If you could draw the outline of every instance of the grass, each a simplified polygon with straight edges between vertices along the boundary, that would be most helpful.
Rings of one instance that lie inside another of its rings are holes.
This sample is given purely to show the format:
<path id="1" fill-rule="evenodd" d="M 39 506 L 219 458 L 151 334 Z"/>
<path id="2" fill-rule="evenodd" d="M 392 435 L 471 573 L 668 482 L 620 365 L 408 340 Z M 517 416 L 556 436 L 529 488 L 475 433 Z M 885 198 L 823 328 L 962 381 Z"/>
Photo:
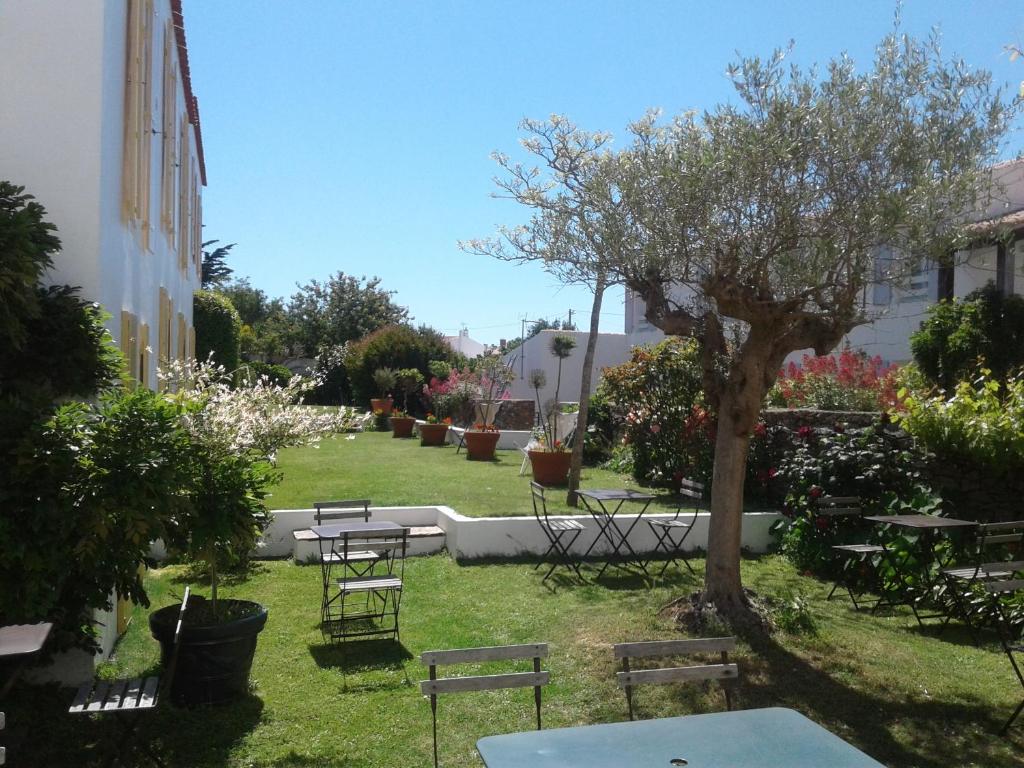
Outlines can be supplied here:
<path id="1" fill-rule="evenodd" d="M 223 766 L 252 768 L 330 766 L 430 765 L 430 711 L 416 684 L 426 675 L 416 656 L 426 649 L 548 640 L 552 683 L 544 690 L 544 727 L 625 720 L 625 699 L 615 685 L 612 642 L 679 636 L 669 621 L 658 614 L 660 605 L 699 586 L 697 580 L 670 568 L 668 579 L 650 586 L 628 576 L 606 577 L 600 584 L 541 579 L 528 563 L 457 565 L 445 555 L 408 560 L 401 646 L 383 641 L 352 646 L 348 658 L 322 640 L 318 627 L 320 570 L 283 561 L 255 563 L 248 576 L 224 587 L 227 595 L 258 600 L 269 607 L 269 621 L 259 640 L 252 676 L 253 694 L 234 705 L 185 711 L 163 706 L 142 724 L 171 766 Z M 787 562 L 771 556 L 743 562 L 744 583 L 766 595 L 802 595 L 819 632 L 741 641 L 737 656 L 742 676 L 735 694 L 738 708 L 786 706 L 802 712 L 892 768 L 945 768 L 949 766 L 1007 766 L 1024 764 L 1024 726 L 1003 740 L 994 733 L 1022 696 L 1004 656 L 992 642 L 979 650 L 958 630 L 918 629 L 907 612 L 875 617 L 854 612 L 843 600 L 824 601 L 828 585 L 798 575 Z M 4 705 L 9 720 L 5 734 L 12 766 L 93 765 L 117 739 L 112 722 L 67 717 L 70 691 L 20 688 Z M 449 696 L 439 702 L 442 765 L 480 766 L 473 744 L 482 735 L 532 729 L 532 692 L 525 690 Z M 670 716 L 722 708 L 723 701 L 718 688 L 666 686 L 638 691 L 640 717 Z M 148 631 L 146 610 L 138 608 L 108 674 L 140 674 L 155 669 L 159 652 Z M 169 603 L 196 576 L 176 565 L 151 572 L 147 582 L 155 608 Z"/>
<path id="2" fill-rule="evenodd" d="M 267 502 L 274 509 L 309 508 L 316 499 L 370 498 L 375 506 L 447 505 L 464 515 L 475 517 L 520 516 L 533 514 L 529 490 L 530 474 L 519 477 L 522 455 L 518 450 L 498 450 L 496 460 L 490 462 L 468 461 L 464 450 L 457 455 L 455 446 L 421 447 L 417 439 L 395 439 L 388 433 L 369 433 L 326 439 L 316 450 L 307 447 L 282 451 L 278 458 L 284 479 Z M 594 487 L 636 487 L 632 478 L 602 469 L 584 468 L 582 485 Z M 554 514 L 567 512 L 563 494 L 551 493 Z"/>

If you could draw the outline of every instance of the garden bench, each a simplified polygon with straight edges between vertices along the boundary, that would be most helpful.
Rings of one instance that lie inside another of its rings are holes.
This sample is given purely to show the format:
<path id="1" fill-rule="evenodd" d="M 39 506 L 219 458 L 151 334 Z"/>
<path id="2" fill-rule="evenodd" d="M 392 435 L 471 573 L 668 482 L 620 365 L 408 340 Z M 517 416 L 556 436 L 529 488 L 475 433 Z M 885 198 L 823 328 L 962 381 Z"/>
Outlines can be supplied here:
<path id="1" fill-rule="evenodd" d="M 106 681 L 97 680 L 83 684 L 78 690 L 71 706 L 68 711 L 72 714 L 123 715 L 118 721 L 122 724 L 124 731 L 114 761 L 125 753 L 137 730 L 141 713 L 155 709 L 172 684 L 179 653 L 183 622 L 190 594 L 190 588 L 185 588 L 174 634 L 172 652 L 167 667 L 160 676 Z M 148 744 L 142 744 L 143 749 L 153 762 L 159 766 L 164 766 L 163 762 Z"/>
<path id="2" fill-rule="evenodd" d="M 658 575 L 661 578 L 671 563 L 681 560 L 691 574 L 695 574 L 687 554 L 683 549 L 683 544 L 692 530 L 700 510 L 705 491 L 705 484 L 685 478 L 680 481 L 679 495 L 692 501 L 692 514 L 685 519 L 680 518 L 685 507 L 682 501 L 677 508 L 675 515 L 669 519 L 651 519 L 645 520 L 656 539 L 653 553 L 664 552 L 668 557 Z"/>
<path id="3" fill-rule="evenodd" d="M 722 685 L 727 709 L 731 711 L 731 698 L 729 688 L 725 681 L 738 679 L 738 666 L 728 661 L 728 653 L 735 650 L 735 637 L 730 637 L 621 643 L 613 645 L 614 657 L 622 660 L 622 671 L 617 673 L 618 684 L 625 692 L 630 721 L 634 719 L 633 688 L 638 685 L 711 680 L 723 681 Z M 677 667 L 660 667 L 645 669 L 631 669 L 630 659 L 643 658 L 661 658 L 695 654 L 698 653 L 720 653 L 720 663 Z"/>
<path id="4" fill-rule="evenodd" d="M 537 731 L 541 729 L 541 690 L 550 680 L 550 672 L 541 670 L 541 659 L 548 656 L 548 645 L 544 643 L 429 651 L 421 653 L 421 662 L 429 668 L 429 680 L 421 682 L 421 693 L 429 698 L 432 711 L 434 767 L 438 766 L 437 715 L 437 696 L 441 694 L 529 687 L 533 687 L 536 712 Z M 437 666 L 491 661 L 533 659 L 533 671 L 501 674 L 437 678 Z"/>

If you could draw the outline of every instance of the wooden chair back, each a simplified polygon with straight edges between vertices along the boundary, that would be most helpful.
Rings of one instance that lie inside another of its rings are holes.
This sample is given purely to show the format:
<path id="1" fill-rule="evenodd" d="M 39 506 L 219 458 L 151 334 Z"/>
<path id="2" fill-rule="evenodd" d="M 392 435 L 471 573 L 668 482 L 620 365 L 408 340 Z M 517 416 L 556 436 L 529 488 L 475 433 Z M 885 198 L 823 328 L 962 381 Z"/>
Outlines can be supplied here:
<path id="1" fill-rule="evenodd" d="M 815 514 L 827 517 L 861 517 L 863 513 L 863 506 L 859 496 L 829 496 L 825 495 L 818 498 L 813 505 Z"/>
<path id="2" fill-rule="evenodd" d="M 664 641 L 621 643 L 613 646 L 615 659 L 622 659 L 622 671 L 617 674 L 618 685 L 625 689 L 630 720 L 634 720 L 633 687 L 646 684 L 686 683 L 707 680 L 730 680 L 738 678 L 738 666 L 728 661 L 728 653 L 735 650 L 735 637 L 730 637 Z M 720 663 L 673 667 L 663 667 L 640 669 L 631 669 L 630 659 L 647 658 L 660 658 L 712 653 L 720 655 Z M 731 697 L 728 687 L 723 685 L 727 708 L 731 710 Z"/>
<path id="3" fill-rule="evenodd" d="M 325 521 L 362 518 L 365 523 L 369 520 L 369 508 L 371 501 L 367 499 L 350 499 L 335 501 L 320 501 L 314 502 L 315 518 L 315 525 L 322 525 Z"/>
<path id="4" fill-rule="evenodd" d="M 532 480 L 530 484 L 531 490 L 531 496 L 535 518 L 541 523 L 547 523 L 548 517 L 545 492 L 546 487 Z"/>
<path id="5" fill-rule="evenodd" d="M 977 527 L 977 537 L 978 551 L 982 560 L 987 559 L 988 554 L 997 548 L 1015 555 L 1024 554 L 1024 521 L 1012 521 L 989 523 L 980 523 Z"/>
<path id="6" fill-rule="evenodd" d="M 430 680 L 421 681 L 421 692 L 430 699 L 433 722 L 434 766 L 438 767 L 437 732 L 437 697 L 442 694 L 530 687 L 534 688 L 537 729 L 541 730 L 541 691 L 543 686 L 549 683 L 550 673 L 541 669 L 541 660 L 548 655 L 548 643 L 527 644 L 430 651 L 421 654 L 421 662 L 428 667 Z M 488 675 L 477 675 L 437 678 L 437 666 L 525 659 L 533 659 L 533 671 Z"/>

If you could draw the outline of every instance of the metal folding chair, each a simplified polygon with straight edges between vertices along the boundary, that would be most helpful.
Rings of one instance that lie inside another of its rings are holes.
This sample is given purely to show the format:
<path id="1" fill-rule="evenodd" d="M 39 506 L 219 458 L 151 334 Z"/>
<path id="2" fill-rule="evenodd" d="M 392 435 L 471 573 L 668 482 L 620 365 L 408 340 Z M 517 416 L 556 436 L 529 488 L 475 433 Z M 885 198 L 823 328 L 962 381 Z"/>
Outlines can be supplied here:
<path id="1" fill-rule="evenodd" d="M 190 595 L 190 588 L 186 587 L 177 619 L 171 655 L 166 668 L 160 676 L 109 681 L 98 680 L 85 683 L 77 690 L 75 698 L 69 710 L 69 714 L 123 715 L 115 720 L 122 726 L 122 737 L 116 752 L 112 755 L 108 765 L 112 765 L 119 759 L 128 754 L 128 749 L 136 734 L 141 713 L 155 709 L 161 699 L 168 695 L 173 681 L 179 653 L 183 622 Z M 142 744 L 142 749 L 154 763 L 162 768 L 164 764 L 159 755 L 147 744 Z"/>
<path id="2" fill-rule="evenodd" d="M 705 489 L 705 484 L 685 478 L 681 480 L 679 494 L 692 502 L 689 507 L 682 501 L 672 519 L 647 519 L 646 521 L 656 539 L 653 554 L 664 552 L 667 558 L 658 576 L 662 577 L 671 563 L 681 560 L 691 574 L 695 573 L 689 562 L 688 554 L 682 547 L 692 530 L 702 505 Z M 692 508 L 692 514 L 684 518 L 682 514 L 684 509 Z"/>
<path id="3" fill-rule="evenodd" d="M 368 523 L 370 515 L 369 507 L 372 502 L 368 499 L 350 499 L 344 500 L 314 502 L 314 525 L 319 526 L 333 521 L 346 520 L 360 520 Z M 354 576 L 363 576 L 371 574 L 375 565 L 381 558 L 377 552 L 370 550 L 348 552 L 343 560 L 342 553 L 336 549 L 325 549 L 322 545 L 320 557 L 322 567 L 327 559 L 333 564 L 340 564 L 352 571 Z M 322 612 L 321 621 L 326 621 L 329 596 L 328 582 L 325 578 L 322 599 Z"/>
<path id="4" fill-rule="evenodd" d="M 579 559 L 572 554 L 572 546 L 585 529 L 581 522 L 571 519 L 554 520 L 549 516 L 545 496 L 545 487 L 538 483 L 531 481 L 531 494 L 535 518 L 549 541 L 549 547 L 533 569 L 536 570 L 550 558 L 551 566 L 541 581 L 546 581 L 560 564 L 569 568 L 582 580 L 582 576 L 579 566 Z"/>
<path id="5" fill-rule="evenodd" d="M 429 698 L 432 711 L 434 767 L 438 766 L 437 709 L 438 694 L 516 688 L 533 687 L 536 715 L 537 729 L 541 731 L 541 690 L 550 680 L 550 672 L 541 670 L 541 659 L 548 656 L 548 645 L 544 643 L 432 651 L 423 652 L 421 662 L 429 668 L 429 680 L 421 682 L 421 692 Z M 533 659 L 533 671 L 501 674 L 437 678 L 437 666 L 445 665 L 513 660 Z"/>
<path id="6" fill-rule="evenodd" d="M 1024 673 L 1015 655 L 1024 653 L 1024 647 L 1019 638 L 1014 639 L 1012 627 L 1002 599 L 1009 593 L 1020 592 L 1024 587 L 1024 579 L 1007 579 L 989 582 L 984 585 L 985 590 L 991 599 L 993 611 L 1001 645 L 1009 661 L 1019 683 L 1024 689 Z M 1024 709 L 1024 698 L 1000 730 L 1000 735 L 1005 735 L 1013 723 Z"/>
<path id="7" fill-rule="evenodd" d="M 393 522 L 343 524 L 335 536 L 320 539 L 325 599 L 322 611 L 323 632 L 333 640 L 346 641 L 350 639 L 389 635 L 396 640 L 400 638 L 399 615 L 403 588 L 404 562 L 407 550 L 408 529 Z M 349 567 L 352 554 L 372 549 L 382 572 L 358 575 Z"/>
<path id="8" fill-rule="evenodd" d="M 979 587 L 990 581 L 1010 579 L 1018 572 L 1024 569 L 1024 562 L 1011 559 L 1024 553 L 1024 520 L 978 524 L 971 565 L 943 569 L 941 573 L 951 599 L 953 611 L 946 615 L 943 627 L 955 615 L 965 623 L 971 632 L 976 644 L 980 643 L 979 630 L 987 618 L 983 615 L 988 602 L 983 596 L 979 596 Z"/>
<path id="9" fill-rule="evenodd" d="M 841 574 L 827 596 L 829 601 L 841 586 L 847 591 L 855 610 L 860 610 L 863 601 L 858 601 L 865 594 L 863 573 L 872 559 L 877 556 L 884 556 L 886 551 L 884 546 L 872 543 L 850 543 L 831 546 L 836 555 L 844 559 Z M 837 496 L 822 496 L 812 506 L 813 514 L 836 520 L 847 520 L 860 523 L 864 512 L 860 498 L 856 496 L 841 497 Z M 872 605 L 873 612 L 884 600 L 881 595 Z M 875 574 L 873 562 L 869 570 Z"/>
<path id="10" fill-rule="evenodd" d="M 634 719 L 633 688 L 638 685 L 713 680 L 721 680 L 727 709 L 731 710 L 731 697 L 729 687 L 725 681 L 738 679 L 738 666 L 729 662 L 728 653 L 735 650 L 735 637 L 730 637 L 717 638 L 621 643 L 613 646 L 615 659 L 622 659 L 622 671 L 617 674 L 618 685 L 625 690 L 630 721 Z M 660 658 L 689 655 L 698 653 L 719 654 L 720 663 L 674 667 L 661 667 L 645 669 L 631 669 L 630 659 L 643 658 Z"/>

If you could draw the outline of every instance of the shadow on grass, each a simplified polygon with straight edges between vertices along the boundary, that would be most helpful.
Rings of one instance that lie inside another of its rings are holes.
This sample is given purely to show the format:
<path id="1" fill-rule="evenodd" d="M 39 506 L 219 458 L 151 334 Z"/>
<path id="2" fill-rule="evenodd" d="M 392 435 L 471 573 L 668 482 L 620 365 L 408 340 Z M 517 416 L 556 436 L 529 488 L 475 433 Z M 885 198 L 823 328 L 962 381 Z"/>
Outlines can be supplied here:
<path id="1" fill-rule="evenodd" d="M 119 755 L 121 765 L 149 765 L 138 745 L 147 744 L 168 766 L 220 766 L 229 764 L 232 751 L 261 723 L 263 701 L 252 694 L 225 705 L 180 709 L 163 702 L 157 709 L 140 717 L 135 746 L 126 752 L 121 750 L 122 729 L 112 716 L 70 716 L 66 711 L 75 693 L 70 689 L 50 685 L 22 689 L 3 704 L 7 714 L 5 741 L 10 764 L 27 768 L 51 768 L 55 766 L 79 766 L 83 768 L 106 765 L 114 755 Z"/>
<path id="2" fill-rule="evenodd" d="M 218 572 L 220 587 L 231 587 L 243 584 L 255 577 L 266 575 L 270 571 L 265 561 L 251 560 L 236 569 Z M 175 584 L 190 586 L 200 585 L 206 587 L 210 587 L 210 577 L 209 572 L 204 564 L 197 562 L 181 563 L 181 569 L 173 574 L 170 581 Z"/>
<path id="3" fill-rule="evenodd" d="M 346 674 L 363 671 L 376 670 L 404 670 L 405 663 L 415 657 L 399 640 L 385 639 L 367 640 L 309 645 L 310 654 L 321 669 L 336 669 Z"/>
<path id="4" fill-rule="evenodd" d="M 800 711 L 852 743 L 880 762 L 890 765 L 944 768 L 949 765 L 1000 765 L 1005 759 L 1007 744 L 996 734 L 1007 714 L 985 705 L 945 702 L 923 699 L 894 699 L 891 692 L 883 688 L 856 688 L 844 683 L 827 670 L 817 668 L 800 656 L 786 649 L 771 637 L 751 636 L 746 638 L 754 653 L 745 663 L 738 690 L 739 708 L 786 706 Z M 979 726 L 992 734 L 988 739 L 963 739 L 960 735 Z M 1011 736 L 1011 745 L 1024 746 L 1019 736 Z M 898 726 L 911 736 L 894 734 L 894 726 Z M 858 669 L 852 665 L 845 672 L 856 677 Z"/>

